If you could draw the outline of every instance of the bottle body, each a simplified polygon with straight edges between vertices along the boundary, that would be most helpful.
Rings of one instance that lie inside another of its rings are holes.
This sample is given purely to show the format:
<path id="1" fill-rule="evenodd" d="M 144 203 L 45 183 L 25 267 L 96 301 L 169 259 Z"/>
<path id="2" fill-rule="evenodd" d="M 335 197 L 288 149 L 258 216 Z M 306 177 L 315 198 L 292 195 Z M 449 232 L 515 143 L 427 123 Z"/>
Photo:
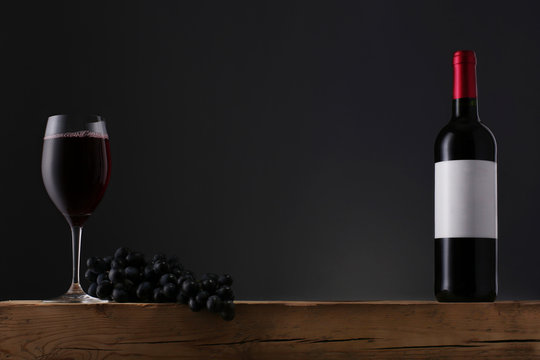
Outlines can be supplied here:
<path id="1" fill-rule="evenodd" d="M 463 92 L 454 90 L 453 116 L 451 120 L 440 132 L 435 143 L 435 295 L 438 301 L 494 301 L 497 294 L 497 151 L 495 139 L 490 130 L 479 121 L 476 103 L 476 92 L 475 73 L 469 69 L 458 73 L 464 77 L 474 77 L 474 92 L 470 81 L 463 79 L 454 82 L 454 86 L 463 86 L 469 89 Z M 454 66 L 461 66 L 454 57 Z M 455 98 L 461 94 L 468 96 Z M 470 67 L 470 62 L 464 65 Z"/>

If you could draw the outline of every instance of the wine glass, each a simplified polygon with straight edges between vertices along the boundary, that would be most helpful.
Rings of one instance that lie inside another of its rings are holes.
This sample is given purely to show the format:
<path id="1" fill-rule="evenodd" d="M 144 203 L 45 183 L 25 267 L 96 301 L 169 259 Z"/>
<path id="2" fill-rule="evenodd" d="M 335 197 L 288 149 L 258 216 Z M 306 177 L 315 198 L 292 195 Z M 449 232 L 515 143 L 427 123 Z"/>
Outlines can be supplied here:
<path id="1" fill-rule="evenodd" d="M 71 227 L 72 239 L 73 272 L 71 286 L 65 294 L 49 301 L 56 302 L 83 303 L 103 301 L 87 295 L 80 286 L 79 279 L 81 240 L 83 226 L 102 198 L 104 194 L 110 178 L 111 164 L 109 140 L 104 119 L 97 115 L 55 115 L 48 118 L 44 139 L 42 158 L 42 175 L 44 184 L 49 196 L 57 208 L 64 216 Z"/>

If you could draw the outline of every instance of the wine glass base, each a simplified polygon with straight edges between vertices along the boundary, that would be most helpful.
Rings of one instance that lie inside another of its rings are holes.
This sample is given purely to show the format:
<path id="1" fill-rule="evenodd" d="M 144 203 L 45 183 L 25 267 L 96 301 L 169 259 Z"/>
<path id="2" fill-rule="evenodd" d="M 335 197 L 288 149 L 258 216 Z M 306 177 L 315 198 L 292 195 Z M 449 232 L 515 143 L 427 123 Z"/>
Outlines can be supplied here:
<path id="1" fill-rule="evenodd" d="M 103 300 L 91 296 L 86 294 L 83 290 L 78 283 L 73 283 L 68 291 L 68 292 L 58 297 L 46 300 L 43 300 L 43 302 L 50 303 L 108 303 L 108 300 Z"/>
<path id="2" fill-rule="evenodd" d="M 43 302 L 48 303 L 108 303 L 108 300 L 102 300 L 98 298 L 95 298 L 86 294 L 82 295 L 74 294 L 67 294 L 51 299 L 43 300 Z"/>

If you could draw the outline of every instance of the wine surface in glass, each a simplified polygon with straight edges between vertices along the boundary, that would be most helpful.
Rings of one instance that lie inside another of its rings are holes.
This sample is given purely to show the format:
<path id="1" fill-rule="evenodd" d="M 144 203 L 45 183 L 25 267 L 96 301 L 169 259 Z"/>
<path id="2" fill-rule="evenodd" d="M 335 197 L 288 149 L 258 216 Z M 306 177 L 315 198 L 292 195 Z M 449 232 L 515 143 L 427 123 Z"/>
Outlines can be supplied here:
<path id="1" fill-rule="evenodd" d="M 50 197 L 56 206 L 64 215 L 72 226 L 82 226 L 87 219 L 91 215 L 103 196 L 110 178 L 110 169 L 111 163 L 109 137 L 89 132 L 75 132 L 54 135 L 45 137 L 44 141 L 42 161 L 42 174 L 45 187 Z"/>

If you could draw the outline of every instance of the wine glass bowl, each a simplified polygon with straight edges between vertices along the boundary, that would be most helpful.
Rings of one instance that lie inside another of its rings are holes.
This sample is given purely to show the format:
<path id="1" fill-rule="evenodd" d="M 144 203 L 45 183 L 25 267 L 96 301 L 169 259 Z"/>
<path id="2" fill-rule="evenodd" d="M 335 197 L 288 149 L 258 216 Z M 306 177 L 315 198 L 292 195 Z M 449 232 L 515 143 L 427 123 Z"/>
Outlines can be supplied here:
<path id="1" fill-rule="evenodd" d="M 110 177 L 111 161 L 109 140 L 104 119 L 97 115 L 55 115 L 48 118 L 44 139 L 41 168 L 44 185 L 53 203 L 64 216 L 71 227 L 72 235 L 73 263 L 73 275 L 71 287 L 66 294 L 51 300 L 57 302 L 101 302 L 101 300 L 86 295 L 79 284 L 79 270 L 82 228 L 101 200 L 107 187 Z"/>

